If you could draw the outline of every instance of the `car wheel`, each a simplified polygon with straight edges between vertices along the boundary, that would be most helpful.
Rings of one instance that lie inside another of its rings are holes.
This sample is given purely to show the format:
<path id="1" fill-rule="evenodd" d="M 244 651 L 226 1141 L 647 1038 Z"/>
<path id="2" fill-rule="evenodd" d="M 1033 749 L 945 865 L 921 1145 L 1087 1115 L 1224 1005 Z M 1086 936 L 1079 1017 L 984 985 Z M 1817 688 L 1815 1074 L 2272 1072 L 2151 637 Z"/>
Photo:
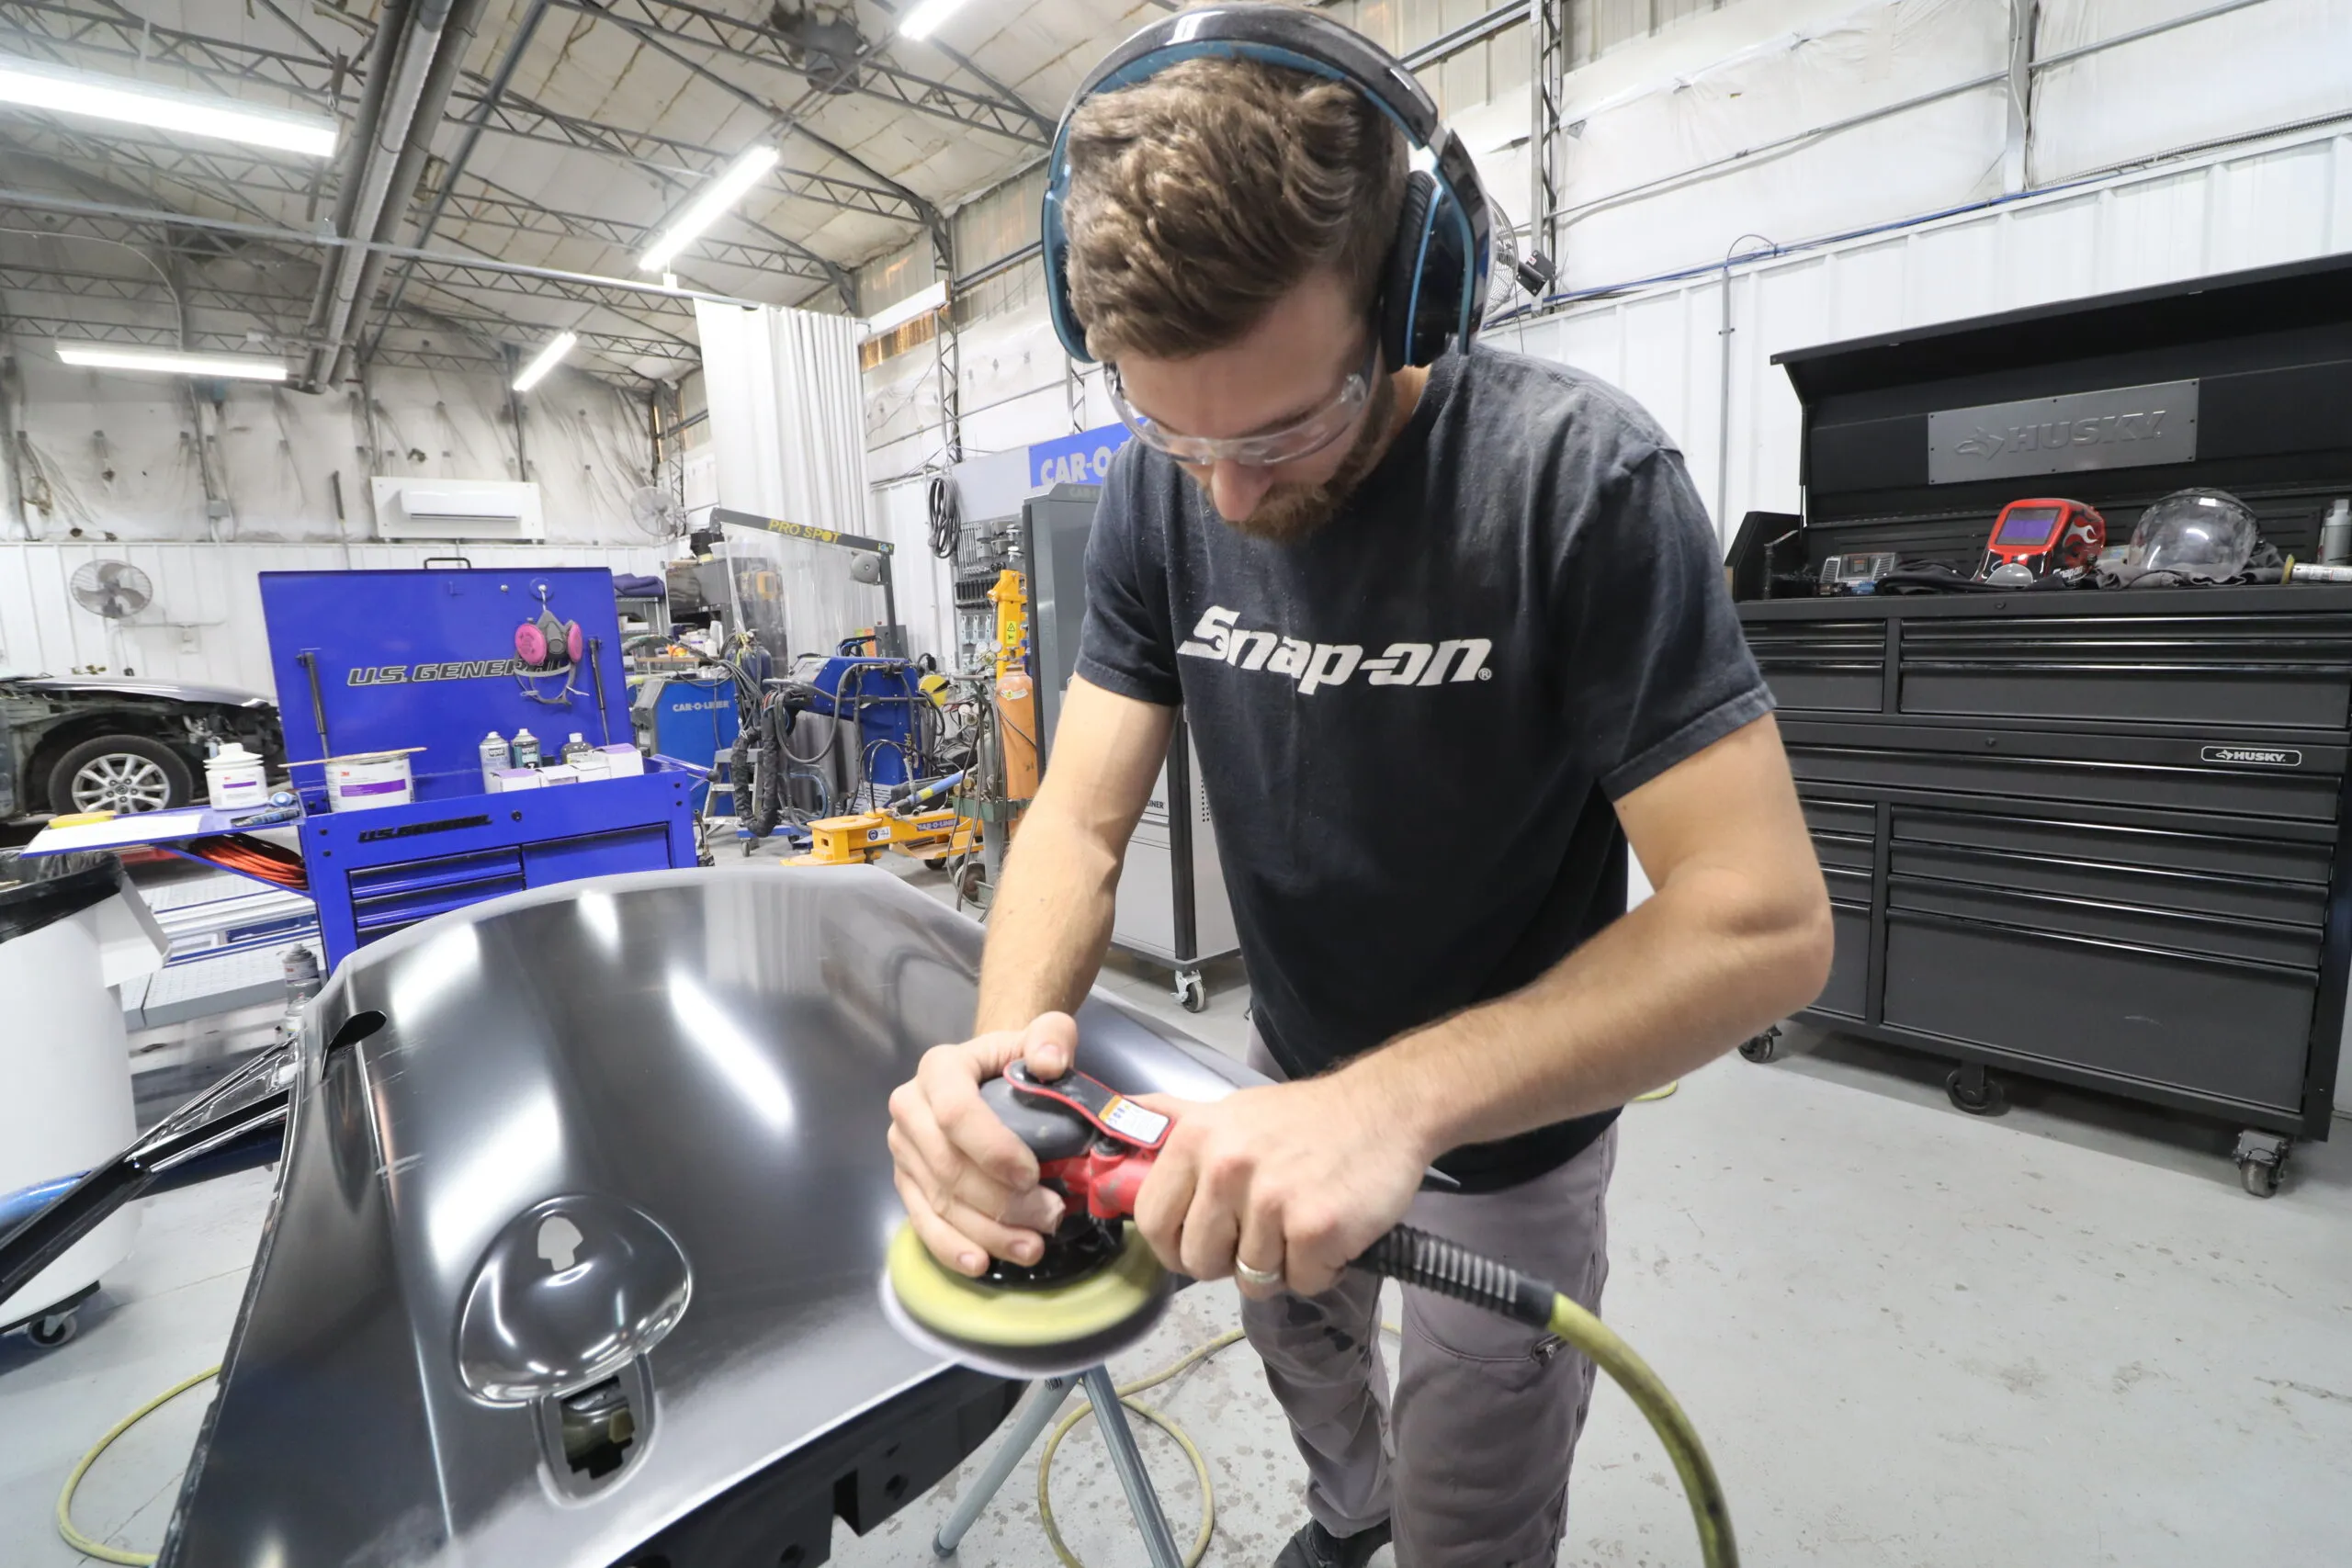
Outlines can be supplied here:
<path id="1" fill-rule="evenodd" d="M 55 814 L 104 811 L 126 814 L 161 810 L 187 805 L 192 796 L 192 773 L 186 761 L 165 745 L 146 737 L 117 734 L 96 738 L 74 746 L 61 758 L 50 774 L 48 794 L 49 808 Z"/>

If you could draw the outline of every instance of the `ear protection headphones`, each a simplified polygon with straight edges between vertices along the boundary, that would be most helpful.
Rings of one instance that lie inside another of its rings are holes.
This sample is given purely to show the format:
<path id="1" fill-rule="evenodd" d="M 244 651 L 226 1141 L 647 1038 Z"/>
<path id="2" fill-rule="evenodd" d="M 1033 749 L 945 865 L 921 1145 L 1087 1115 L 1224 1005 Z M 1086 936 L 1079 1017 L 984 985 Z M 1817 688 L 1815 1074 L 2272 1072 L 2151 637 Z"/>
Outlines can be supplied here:
<path id="1" fill-rule="evenodd" d="M 1093 362 L 1069 298 L 1065 211 L 1070 176 L 1068 145 L 1072 114 L 1089 98 L 1138 84 L 1182 61 L 1204 57 L 1256 60 L 1352 85 L 1404 132 L 1415 153 L 1376 307 L 1383 363 L 1389 369 L 1430 364 L 1453 342 L 1466 349 L 1484 317 L 1491 257 L 1490 210 L 1476 169 L 1459 137 L 1446 127 L 1432 98 L 1397 61 L 1364 37 L 1325 16 L 1283 5 L 1243 4 L 1181 12 L 1149 25 L 1119 46 L 1083 80 L 1060 122 L 1049 159 L 1041 234 L 1049 317 L 1063 348 L 1080 364 Z"/>

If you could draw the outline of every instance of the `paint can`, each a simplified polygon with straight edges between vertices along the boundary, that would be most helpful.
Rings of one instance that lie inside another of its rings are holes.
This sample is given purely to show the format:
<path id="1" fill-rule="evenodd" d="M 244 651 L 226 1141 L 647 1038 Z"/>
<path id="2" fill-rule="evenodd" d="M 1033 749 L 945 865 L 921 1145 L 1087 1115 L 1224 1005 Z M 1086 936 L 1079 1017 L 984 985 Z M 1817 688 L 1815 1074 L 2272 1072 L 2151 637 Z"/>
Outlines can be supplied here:
<path id="1" fill-rule="evenodd" d="M 411 804 L 413 796 L 411 760 L 407 753 L 357 755 L 331 761 L 325 764 L 330 807 L 337 812 Z"/>
<path id="2" fill-rule="evenodd" d="M 265 759 L 234 741 L 222 744 L 205 764 L 209 805 L 216 810 L 230 810 L 265 804 L 267 796 Z"/>

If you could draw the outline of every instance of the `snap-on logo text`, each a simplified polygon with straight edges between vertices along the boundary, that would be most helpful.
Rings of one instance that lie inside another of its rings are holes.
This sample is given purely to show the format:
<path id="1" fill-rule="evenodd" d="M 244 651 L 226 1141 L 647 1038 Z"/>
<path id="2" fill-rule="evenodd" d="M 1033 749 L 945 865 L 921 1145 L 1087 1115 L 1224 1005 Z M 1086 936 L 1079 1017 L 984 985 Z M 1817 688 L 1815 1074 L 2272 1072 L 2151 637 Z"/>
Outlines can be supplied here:
<path id="1" fill-rule="evenodd" d="M 1361 671 L 1370 685 L 1434 687 L 1440 684 L 1492 679 L 1486 662 L 1493 646 L 1489 638 L 1463 638 L 1431 642 L 1391 641 L 1377 656 L 1366 658 L 1363 645 L 1311 642 L 1269 630 L 1238 628 L 1237 611 L 1213 605 L 1197 622 L 1192 638 L 1180 645 L 1179 655 L 1219 660 L 1242 670 L 1290 676 L 1302 695 L 1310 695 L 1322 687 L 1344 685 Z"/>

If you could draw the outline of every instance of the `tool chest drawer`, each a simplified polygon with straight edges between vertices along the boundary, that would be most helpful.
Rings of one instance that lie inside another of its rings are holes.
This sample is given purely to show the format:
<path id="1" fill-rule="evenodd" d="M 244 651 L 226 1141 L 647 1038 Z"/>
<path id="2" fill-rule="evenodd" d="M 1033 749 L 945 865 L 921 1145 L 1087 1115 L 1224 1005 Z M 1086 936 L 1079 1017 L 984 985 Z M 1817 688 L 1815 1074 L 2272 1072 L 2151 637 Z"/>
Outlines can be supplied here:
<path id="1" fill-rule="evenodd" d="M 1926 913 L 1889 910 L 1883 1020 L 1887 1028 L 1966 1043 L 2233 1103 L 2293 1114 L 2301 1107 L 2318 984 L 2313 971 L 2220 960 Z"/>
<path id="2" fill-rule="evenodd" d="M 1927 879 L 2032 894 L 2074 897 L 2186 915 L 2248 919 L 2301 930 L 2318 939 L 2325 918 L 2327 856 L 2316 856 L 2316 874 L 2279 876 L 2239 865 L 2221 868 L 2232 860 L 2286 861 L 2278 869 L 2303 874 L 2313 868 L 2281 856 L 2235 856 L 2241 841 L 2182 833 L 2075 829 L 2063 837 L 2053 831 L 2064 825 L 1895 810 L 1888 871 L 1894 879 Z M 2207 870 L 2158 866 L 2131 858 L 2160 848 L 2180 858 L 2209 862 Z M 2033 846 L 1987 843 L 2009 835 Z"/>
<path id="3" fill-rule="evenodd" d="M 2168 912 L 2078 897 L 2014 891 L 1892 874 L 1888 882 L 1888 910 L 1931 913 L 2011 926 L 2028 932 L 2061 933 L 2177 953 L 2186 957 L 2227 957 L 2285 965 L 2317 967 L 2322 932 L 2315 927 L 2278 925 L 2251 920 Z"/>
<path id="4" fill-rule="evenodd" d="M 1893 837 L 1896 844 L 1941 845 L 2065 861 L 2089 861 L 2142 870 L 2208 874 L 2217 878 L 2301 885 L 2324 900 L 2334 861 L 2332 834 L 2319 829 L 2297 829 L 2300 838 L 2273 838 L 2208 830 L 2223 825 L 2194 817 L 2173 818 L 2174 826 L 2076 820 L 1899 807 L 1893 812 Z"/>
<path id="5" fill-rule="evenodd" d="M 377 937 L 447 910 L 524 888 L 524 863 L 517 850 L 501 850 L 394 863 L 352 872 L 348 884 L 354 924 L 359 931 Z"/>
<path id="6" fill-rule="evenodd" d="M 1831 909 L 1833 932 L 1833 963 L 1830 976 L 1814 1005 L 1814 1010 L 1838 1014 L 1856 1021 L 1865 1017 L 1868 999 L 1867 987 L 1871 919 L 1867 902 L 1859 908 L 1834 902 Z"/>
<path id="7" fill-rule="evenodd" d="M 1864 838 L 1875 837 L 1877 812 L 1874 805 L 1865 802 L 1826 801 L 1801 795 L 1801 809 L 1809 828 L 1816 834 L 1833 834 Z"/>
<path id="8" fill-rule="evenodd" d="M 1787 709 L 1877 713 L 1883 710 L 1886 627 L 1875 621 L 1747 626 L 1746 637 L 1778 705 Z"/>
<path id="9" fill-rule="evenodd" d="M 2334 820 L 2340 784 L 2341 748 L 2305 747 L 2288 753 L 2294 761 L 2284 764 L 2208 762 L 2197 741 L 2031 731 L 1992 733 L 1954 728 L 1902 733 L 1890 727 L 1792 724 L 1785 727 L 1791 765 L 1801 788 L 1826 786 L 1849 791 L 1859 787 L 2006 797 L 2028 804 L 2054 801 L 2323 822 Z"/>
<path id="10" fill-rule="evenodd" d="M 1902 714 L 1997 716 L 2015 715 L 2174 725 L 2341 732 L 2352 716 L 2352 621 L 2342 615 L 2285 615 L 2222 618 L 2143 616 L 2006 621 L 1944 620 L 1905 625 L 1901 637 L 1898 709 Z"/>
<path id="11" fill-rule="evenodd" d="M 1855 871 L 1866 877 L 1874 868 L 1875 838 L 1860 838 L 1848 835 L 1816 832 L 1811 835 L 1817 858 L 1826 874 L 1833 870 Z"/>

